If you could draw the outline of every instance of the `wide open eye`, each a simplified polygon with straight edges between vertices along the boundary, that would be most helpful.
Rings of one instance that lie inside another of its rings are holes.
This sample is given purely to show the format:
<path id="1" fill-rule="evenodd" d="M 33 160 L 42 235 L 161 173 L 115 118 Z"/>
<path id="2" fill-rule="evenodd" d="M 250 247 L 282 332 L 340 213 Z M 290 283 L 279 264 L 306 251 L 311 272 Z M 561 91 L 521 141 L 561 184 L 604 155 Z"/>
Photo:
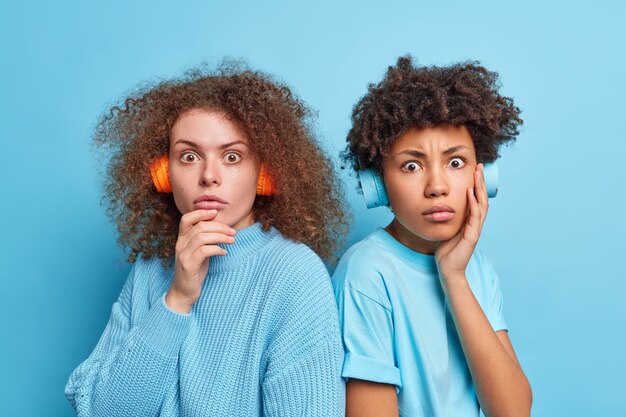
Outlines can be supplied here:
<path id="1" fill-rule="evenodd" d="M 241 155 L 240 155 L 237 153 L 234 152 L 230 152 L 224 155 L 224 160 L 228 163 L 233 164 L 238 162 L 242 160 Z"/>
<path id="2" fill-rule="evenodd" d="M 453 157 L 448 163 L 448 164 L 451 168 L 458 169 L 463 167 L 464 165 L 465 167 L 466 162 L 463 158 L 457 157 Z"/>
<path id="3" fill-rule="evenodd" d="M 185 152 L 181 154 L 180 158 L 181 162 L 186 163 L 191 163 L 195 162 L 199 159 L 197 155 L 195 153 L 191 152 Z"/>
<path id="4" fill-rule="evenodd" d="M 413 172 L 417 171 L 422 168 L 421 167 L 417 162 L 413 161 L 409 161 L 402 166 L 402 171 Z"/>

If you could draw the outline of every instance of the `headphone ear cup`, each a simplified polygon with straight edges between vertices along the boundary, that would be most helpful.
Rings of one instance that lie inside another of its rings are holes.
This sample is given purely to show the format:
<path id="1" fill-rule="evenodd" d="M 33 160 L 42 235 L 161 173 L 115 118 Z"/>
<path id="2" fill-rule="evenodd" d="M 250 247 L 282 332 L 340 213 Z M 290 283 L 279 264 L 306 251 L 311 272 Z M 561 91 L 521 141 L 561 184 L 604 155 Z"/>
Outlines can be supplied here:
<path id="1" fill-rule="evenodd" d="M 151 176 L 154 184 L 158 192 L 168 193 L 173 191 L 172 190 L 169 178 L 169 160 L 167 155 L 164 155 L 150 164 L 150 168 Z M 264 165 L 261 166 L 256 192 L 258 195 L 271 196 L 276 194 L 276 189 L 272 179 L 268 173 Z"/>
<path id="2" fill-rule="evenodd" d="M 153 182 L 158 192 L 168 193 L 172 192 L 172 190 L 169 178 L 169 161 L 167 155 L 163 155 L 158 159 L 154 161 L 150 164 L 150 171 Z"/>
<path id="3" fill-rule="evenodd" d="M 359 170 L 358 173 L 359 179 L 365 200 L 368 209 L 383 206 L 388 206 L 389 202 L 385 187 L 382 178 L 371 169 Z M 499 182 L 499 172 L 497 163 L 495 162 L 489 164 L 485 164 L 483 170 L 484 178 L 489 198 L 495 198 L 498 192 Z"/>
<path id="4" fill-rule="evenodd" d="M 499 172 L 497 163 L 494 162 L 489 164 L 484 164 L 483 169 L 483 174 L 486 187 L 489 198 L 495 198 L 498 192 L 499 182 Z"/>
<path id="5" fill-rule="evenodd" d="M 271 177 L 268 172 L 264 164 L 261 164 L 257 185 L 256 194 L 264 196 L 272 196 L 276 194 L 276 188 Z"/>
<path id="6" fill-rule="evenodd" d="M 358 171 L 358 176 L 365 200 L 368 209 L 383 206 L 388 206 L 389 202 L 384 183 L 382 178 L 371 169 L 367 169 Z"/>

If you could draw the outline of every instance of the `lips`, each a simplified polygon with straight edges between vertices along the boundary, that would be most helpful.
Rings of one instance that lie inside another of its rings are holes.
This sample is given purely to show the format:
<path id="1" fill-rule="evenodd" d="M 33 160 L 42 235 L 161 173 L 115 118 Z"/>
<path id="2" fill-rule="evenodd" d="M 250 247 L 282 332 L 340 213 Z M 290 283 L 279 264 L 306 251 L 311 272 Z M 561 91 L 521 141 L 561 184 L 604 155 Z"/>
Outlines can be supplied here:
<path id="1" fill-rule="evenodd" d="M 446 205 L 438 205 L 430 208 L 431 209 L 425 210 L 422 214 L 429 220 L 435 222 L 443 222 L 448 221 L 454 218 L 455 214 L 454 210 L 450 207 Z"/>
<path id="2" fill-rule="evenodd" d="M 202 209 L 211 210 L 213 209 L 217 210 L 221 210 L 225 208 L 227 203 L 222 199 L 215 195 L 207 195 L 200 197 L 194 201 L 194 207 L 197 209 Z"/>

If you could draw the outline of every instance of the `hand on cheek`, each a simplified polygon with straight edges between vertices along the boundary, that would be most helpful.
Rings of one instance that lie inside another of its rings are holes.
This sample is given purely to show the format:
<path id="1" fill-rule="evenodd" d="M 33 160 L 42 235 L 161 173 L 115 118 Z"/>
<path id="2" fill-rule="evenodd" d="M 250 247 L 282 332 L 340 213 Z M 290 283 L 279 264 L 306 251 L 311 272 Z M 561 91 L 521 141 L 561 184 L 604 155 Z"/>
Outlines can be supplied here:
<path id="1" fill-rule="evenodd" d="M 168 306 L 175 311 L 182 313 L 188 313 L 195 302 L 199 298 L 204 280 L 208 271 L 209 257 L 226 255 L 226 251 L 216 244 L 229 244 L 234 243 L 235 230 L 223 223 L 214 220 L 217 215 L 217 210 L 194 210 L 182 216 L 180 223 L 178 237 L 175 250 L 175 265 L 174 278 L 165 299 Z"/>
<path id="2" fill-rule="evenodd" d="M 435 253 L 436 260 L 441 281 L 444 286 L 456 280 L 465 279 L 465 270 L 478 242 L 487 213 L 488 209 L 488 196 L 483 174 L 483 164 L 478 164 L 474 173 L 474 187 L 467 188 L 468 213 L 465 222 L 457 234 L 450 239 L 446 241 L 441 242 Z"/>

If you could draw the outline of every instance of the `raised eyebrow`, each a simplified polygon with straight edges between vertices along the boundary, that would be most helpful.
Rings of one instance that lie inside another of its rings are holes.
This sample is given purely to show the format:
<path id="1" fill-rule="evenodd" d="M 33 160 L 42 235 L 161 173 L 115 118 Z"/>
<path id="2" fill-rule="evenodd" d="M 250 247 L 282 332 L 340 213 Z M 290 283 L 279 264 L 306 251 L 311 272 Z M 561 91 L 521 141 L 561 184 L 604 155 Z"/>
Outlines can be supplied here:
<path id="1" fill-rule="evenodd" d="M 184 139 L 179 139 L 181 140 L 175 141 L 174 146 L 181 144 L 184 145 L 190 146 L 196 148 L 198 148 L 198 146 L 195 142 Z"/>
<path id="2" fill-rule="evenodd" d="M 230 147 L 236 145 L 241 144 L 247 147 L 249 147 L 249 145 L 244 141 L 238 140 L 240 141 L 235 141 L 224 144 L 219 147 L 220 150 L 222 150 Z"/>
<path id="3" fill-rule="evenodd" d="M 174 143 L 174 146 L 181 144 L 196 148 L 198 149 L 200 147 L 195 142 L 188 140 L 184 139 L 180 139 Z M 220 145 L 219 149 L 221 150 L 232 146 L 240 144 L 244 145 L 248 147 L 249 146 L 246 142 L 242 141 L 234 141 L 221 145 Z"/>
<path id="4" fill-rule="evenodd" d="M 445 155 L 449 155 L 457 152 L 463 150 L 468 150 L 470 149 L 466 146 L 462 145 L 457 145 L 459 146 L 454 146 L 445 150 L 442 154 Z"/>

